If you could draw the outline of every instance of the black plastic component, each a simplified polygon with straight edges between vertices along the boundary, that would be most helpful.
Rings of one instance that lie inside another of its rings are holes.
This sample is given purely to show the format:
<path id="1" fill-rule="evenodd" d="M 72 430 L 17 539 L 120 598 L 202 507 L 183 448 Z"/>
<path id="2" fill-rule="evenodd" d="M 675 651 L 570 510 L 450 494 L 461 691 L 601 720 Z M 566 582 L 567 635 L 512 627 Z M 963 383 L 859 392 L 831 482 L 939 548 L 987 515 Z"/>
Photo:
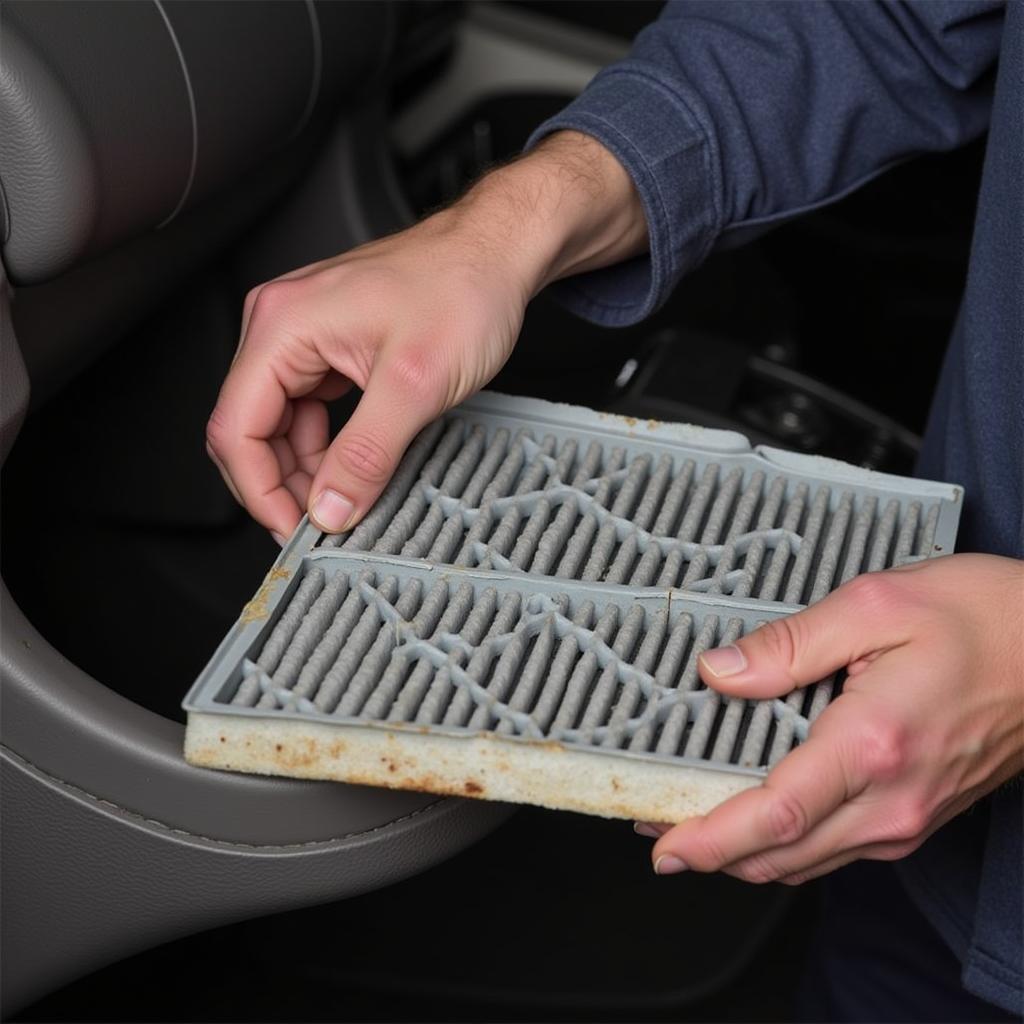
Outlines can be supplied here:
<path id="1" fill-rule="evenodd" d="M 911 474 L 921 438 L 879 411 L 779 361 L 788 354 L 783 346 L 769 344 L 764 348 L 777 359 L 770 359 L 731 338 L 692 331 L 666 329 L 653 335 L 620 374 L 621 385 L 613 385 L 611 409 L 630 415 L 701 422 L 705 425 L 742 430 L 755 441 L 833 457 L 867 468 L 904 475 Z"/>

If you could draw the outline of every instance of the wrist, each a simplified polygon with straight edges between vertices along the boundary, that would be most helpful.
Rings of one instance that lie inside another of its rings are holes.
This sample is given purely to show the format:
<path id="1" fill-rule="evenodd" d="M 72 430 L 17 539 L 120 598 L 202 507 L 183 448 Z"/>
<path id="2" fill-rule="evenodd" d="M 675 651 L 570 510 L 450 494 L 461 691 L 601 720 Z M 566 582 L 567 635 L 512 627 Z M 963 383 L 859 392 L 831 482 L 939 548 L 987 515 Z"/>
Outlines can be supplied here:
<path id="1" fill-rule="evenodd" d="M 475 243 L 499 254 L 505 271 L 513 275 L 527 300 L 552 281 L 618 262 L 647 250 L 648 234 L 643 209 L 631 178 L 613 155 L 596 140 L 581 133 L 564 131 L 551 135 L 526 156 L 487 175 L 445 213 L 458 225 L 467 226 Z"/>

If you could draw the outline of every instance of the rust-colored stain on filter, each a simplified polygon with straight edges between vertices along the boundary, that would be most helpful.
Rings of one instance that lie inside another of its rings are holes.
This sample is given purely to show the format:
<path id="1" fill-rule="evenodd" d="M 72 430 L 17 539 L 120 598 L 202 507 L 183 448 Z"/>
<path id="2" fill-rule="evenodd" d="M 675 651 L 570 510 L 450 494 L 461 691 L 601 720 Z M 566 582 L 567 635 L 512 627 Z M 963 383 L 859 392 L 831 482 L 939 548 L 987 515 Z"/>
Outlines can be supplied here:
<path id="1" fill-rule="evenodd" d="M 244 607 L 239 619 L 242 624 L 247 624 L 267 618 L 270 611 L 269 607 L 275 583 L 290 578 L 290 571 L 282 568 L 274 568 L 269 572 L 255 595 Z"/>

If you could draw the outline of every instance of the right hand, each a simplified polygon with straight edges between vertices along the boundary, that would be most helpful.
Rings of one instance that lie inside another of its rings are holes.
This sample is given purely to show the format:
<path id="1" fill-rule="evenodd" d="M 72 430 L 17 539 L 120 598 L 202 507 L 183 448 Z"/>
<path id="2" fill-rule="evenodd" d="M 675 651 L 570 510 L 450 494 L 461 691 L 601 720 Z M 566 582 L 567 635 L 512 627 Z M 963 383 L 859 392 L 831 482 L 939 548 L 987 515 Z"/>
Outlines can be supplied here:
<path id="1" fill-rule="evenodd" d="M 522 160 L 487 177 L 458 204 L 405 231 L 282 276 L 249 292 L 244 307 L 240 344 L 207 427 L 208 450 L 237 499 L 283 543 L 307 507 L 312 520 L 327 533 L 343 532 L 362 518 L 388 482 L 409 443 L 423 426 L 488 383 L 508 358 L 518 335 L 526 303 L 548 280 L 634 253 L 647 231 L 630 181 L 612 156 L 591 138 L 560 132 Z M 345 428 L 330 442 L 326 405 L 356 385 L 364 392 Z M 594 210 L 595 180 L 602 191 L 609 180 L 608 211 Z M 579 169 L 566 164 L 582 159 L 595 176 L 581 189 Z M 621 193 L 626 205 L 617 219 L 614 205 Z"/>

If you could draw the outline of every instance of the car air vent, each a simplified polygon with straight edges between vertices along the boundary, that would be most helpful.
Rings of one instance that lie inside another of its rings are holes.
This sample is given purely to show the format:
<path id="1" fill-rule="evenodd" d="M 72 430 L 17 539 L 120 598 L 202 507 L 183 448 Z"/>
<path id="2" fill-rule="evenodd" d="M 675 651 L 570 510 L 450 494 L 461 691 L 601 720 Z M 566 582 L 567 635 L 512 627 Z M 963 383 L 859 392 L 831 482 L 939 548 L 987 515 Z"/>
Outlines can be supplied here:
<path id="1" fill-rule="evenodd" d="M 483 394 L 425 429 L 411 447 L 397 475 L 363 522 L 348 535 L 324 536 L 304 522 L 187 697 L 186 756 L 194 764 L 251 772 L 329 779 L 545 805 L 616 817 L 671 821 L 701 812 L 760 779 L 798 742 L 842 685 L 834 678 L 773 701 L 731 700 L 705 688 L 697 673 L 698 654 L 819 599 L 853 575 L 952 551 L 960 505 L 960 488 L 873 473 L 826 459 L 749 446 L 740 434 L 605 416 L 575 407 Z"/>

